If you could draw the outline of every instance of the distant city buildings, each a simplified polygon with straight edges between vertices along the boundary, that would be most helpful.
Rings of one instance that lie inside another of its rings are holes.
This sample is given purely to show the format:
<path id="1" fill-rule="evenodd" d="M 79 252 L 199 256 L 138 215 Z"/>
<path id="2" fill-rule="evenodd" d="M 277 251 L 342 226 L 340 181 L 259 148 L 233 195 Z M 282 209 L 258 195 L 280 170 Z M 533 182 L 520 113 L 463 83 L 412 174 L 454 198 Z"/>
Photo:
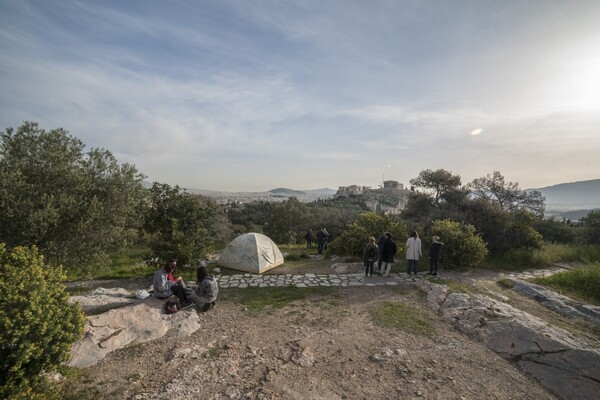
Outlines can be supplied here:
<path id="1" fill-rule="evenodd" d="M 404 185 L 398 181 L 388 180 L 383 182 L 383 187 L 373 189 L 368 186 L 351 185 L 349 186 L 340 186 L 334 197 L 338 198 L 341 197 L 360 196 L 364 197 L 365 205 L 372 211 L 381 212 L 385 214 L 400 214 L 405 207 L 408 201 L 408 195 L 411 190 L 404 189 Z"/>

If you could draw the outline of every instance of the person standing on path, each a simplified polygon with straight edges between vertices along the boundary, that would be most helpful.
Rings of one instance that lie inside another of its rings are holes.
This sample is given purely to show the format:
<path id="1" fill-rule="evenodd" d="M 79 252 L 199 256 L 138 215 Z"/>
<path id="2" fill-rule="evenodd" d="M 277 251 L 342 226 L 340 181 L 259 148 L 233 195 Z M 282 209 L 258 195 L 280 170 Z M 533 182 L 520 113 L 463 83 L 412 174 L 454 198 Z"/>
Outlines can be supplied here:
<path id="1" fill-rule="evenodd" d="M 379 254 L 376 272 L 377 274 L 381 274 L 381 270 L 383 261 L 383 253 L 382 255 L 383 249 L 383 245 L 385 241 L 386 238 L 385 233 L 384 231 L 378 239 L 377 244 L 379 252 Z"/>
<path id="2" fill-rule="evenodd" d="M 324 230 L 325 229 L 321 227 L 319 231 L 317 232 L 316 236 L 317 242 L 318 254 L 322 254 L 325 245 L 326 237 Z"/>
<path id="3" fill-rule="evenodd" d="M 443 243 L 438 240 L 440 240 L 439 236 L 432 236 L 432 242 L 429 249 L 429 253 L 430 267 L 428 275 L 437 275 L 438 267 L 438 261 L 440 256 Z"/>
<path id="4" fill-rule="evenodd" d="M 416 231 L 413 231 L 408 239 L 406 243 L 406 257 L 408 261 L 408 275 L 414 272 L 414 275 L 417 275 L 418 270 L 417 265 L 419 258 L 422 254 L 421 249 L 421 242 Z"/>
<path id="5" fill-rule="evenodd" d="M 307 249 L 312 248 L 312 244 L 313 234 L 312 229 L 309 228 L 306 233 L 305 236 L 307 247 Z"/>
<path id="6" fill-rule="evenodd" d="M 364 249 L 363 254 L 365 269 L 365 276 L 373 276 L 373 270 L 374 264 L 378 257 L 379 251 L 377 246 L 375 243 L 375 237 L 370 237 L 368 242 Z"/>
<path id="7" fill-rule="evenodd" d="M 386 232 L 385 235 L 386 238 L 383 244 L 382 258 L 383 260 L 381 275 L 385 277 L 389 277 L 390 270 L 394 261 L 394 257 L 397 251 L 396 243 L 392 239 L 392 235 L 388 232 Z"/>

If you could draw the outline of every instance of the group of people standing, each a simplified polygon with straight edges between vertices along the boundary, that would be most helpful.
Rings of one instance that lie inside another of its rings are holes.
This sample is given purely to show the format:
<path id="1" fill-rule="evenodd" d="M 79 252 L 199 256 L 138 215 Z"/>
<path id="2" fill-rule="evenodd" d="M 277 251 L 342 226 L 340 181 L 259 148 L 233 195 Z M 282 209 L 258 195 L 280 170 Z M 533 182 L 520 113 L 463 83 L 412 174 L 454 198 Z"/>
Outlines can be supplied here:
<path id="1" fill-rule="evenodd" d="M 374 237 L 370 237 L 368 242 L 364 248 L 363 253 L 365 269 L 365 276 L 373 276 L 373 272 L 382 276 L 388 277 L 397 251 L 397 245 L 392 239 L 392 235 L 388 232 L 384 232 L 376 242 Z M 407 240 L 406 245 L 407 275 L 418 275 L 418 260 L 422 256 L 421 241 L 416 231 L 413 231 Z M 438 236 L 433 236 L 429 251 L 429 255 L 430 267 L 428 275 L 437 275 L 439 259 L 441 252 L 442 244 Z M 377 262 L 377 267 L 375 270 L 375 262 Z"/>

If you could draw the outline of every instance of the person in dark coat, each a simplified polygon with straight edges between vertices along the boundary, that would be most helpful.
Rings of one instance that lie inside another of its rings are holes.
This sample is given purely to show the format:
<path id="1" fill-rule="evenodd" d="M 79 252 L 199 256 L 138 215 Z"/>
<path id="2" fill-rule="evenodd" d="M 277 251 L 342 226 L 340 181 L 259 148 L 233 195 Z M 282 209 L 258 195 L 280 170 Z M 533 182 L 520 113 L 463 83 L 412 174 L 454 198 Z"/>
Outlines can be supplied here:
<path id="1" fill-rule="evenodd" d="M 437 236 L 433 236 L 432 239 L 433 240 L 430 246 L 429 251 L 430 269 L 428 275 L 437 275 L 438 269 L 438 263 L 442 248 L 443 244 L 439 240 L 441 239 Z"/>
<path id="2" fill-rule="evenodd" d="M 325 245 L 326 239 L 326 233 L 324 232 L 324 228 L 321 228 L 317 233 L 316 235 L 318 251 L 318 254 L 322 254 Z"/>
<path id="3" fill-rule="evenodd" d="M 379 252 L 379 254 L 376 272 L 378 274 L 380 274 L 383 261 L 382 253 L 383 251 L 383 245 L 385 241 L 386 237 L 385 234 L 387 233 L 385 232 L 381 234 L 381 235 L 378 239 L 377 244 Z"/>
<path id="4" fill-rule="evenodd" d="M 392 235 L 388 232 L 386 232 L 385 235 L 386 238 L 383 244 L 382 256 L 383 262 L 381 274 L 382 276 L 389 277 L 390 270 L 394 261 L 394 257 L 397 251 L 396 243 L 392 239 Z"/>
<path id="5" fill-rule="evenodd" d="M 313 234 L 312 229 L 309 228 L 306 233 L 305 236 L 306 241 L 307 249 L 312 247 Z"/>

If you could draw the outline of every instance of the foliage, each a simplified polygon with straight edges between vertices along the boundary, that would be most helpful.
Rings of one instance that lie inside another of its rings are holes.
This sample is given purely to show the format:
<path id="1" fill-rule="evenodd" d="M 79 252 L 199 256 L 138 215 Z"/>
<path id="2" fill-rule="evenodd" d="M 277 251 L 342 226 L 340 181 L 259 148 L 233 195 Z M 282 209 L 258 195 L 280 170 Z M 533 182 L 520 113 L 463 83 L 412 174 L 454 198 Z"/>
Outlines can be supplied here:
<path id="1" fill-rule="evenodd" d="M 150 190 L 150 203 L 145 213 L 144 228 L 150 235 L 150 246 L 155 256 L 164 260 L 174 258 L 182 264 L 195 263 L 204 258 L 212 248 L 216 237 L 216 225 L 219 209 L 213 201 L 205 197 L 188 193 L 182 190 L 178 186 L 172 187 L 166 184 L 160 184 L 155 182 Z"/>
<path id="2" fill-rule="evenodd" d="M 271 202 L 261 201 L 241 204 L 234 204 L 230 205 L 226 212 L 231 223 L 235 225 L 240 225 L 244 227 L 243 229 L 237 229 L 238 234 L 254 232 L 263 233 L 262 228 L 267 222 L 276 204 Z"/>
<path id="3" fill-rule="evenodd" d="M 425 189 L 426 192 L 431 194 L 433 198 L 433 202 L 436 206 L 440 206 L 440 203 L 447 200 L 453 194 L 460 191 L 461 181 L 461 177 L 443 169 L 433 170 L 427 169 L 420 172 L 417 178 L 411 179 L 410 183 L 416 187 Z"/>
<path id="4" fill-rule="evenodd" d="M 145 192 L 141 183 L 144 176 L 138 173 L 135 167 L 127 164 L 119 165 L 111 153 L 101 149 L 93 149 L 84 155 L 84 144 L 63 129 L 41 130 L 36 123 L 26 122 L 15 131 L 11 127 L 0 134 L 0 239 L 10 247 L 35 244 L 52 264 L 62 264 L 68 267 L 97 266 L 107 262 L 109 252 L 118 251 L 128 246 L 135 237 L 136 231 L 141 223 L 141 208 Z"/>
<path id="5" fill-rule="evenodd" d="M 575 227 L 565 221 L 559 221 L 553 217 L 548 219 L 540 219 L 534 224 L 535 228 L 542 236 L 545 241 L 551 243 L 571 244 L 575 241 L 577 232 Z"/>
<path id="6" fill-rule="evenodd" d="M 507 243 L 512 248 L 538 249 L 542 248 L 543 242 L 543 238 L 539 232 L 534 229 L 535 222 L 539 219 L 533 214 L 524 210 L 517 210 L 511 213 L 513 221 L 507 234 Z"/>
<path id="7" fill-rule="evenodd" d="M 594 210 L 585 217 L 580 220 L 582 227 L 581 241 L 585 244 L 600 244 L 600 210 Z"/>
<path id="8" fill-rule="evenodd" d="M 532 281 L 538 284 L 551 287 L 561 293 L 592 304 L 600 307 L 600 264 L 592 264 L 587 266 L 573 269 L 568 271 L 560 272 L 547 277 L 534 278 Z"/>
<path id="9" fill-rule="evenodd" d="M 476 232 L 475 228 L 471 225 L 448 220 L 437 220 L 432 223 L 431 230 L 431 234 L 439 236 L 444 244 L 441 251 L 440 263 L 446 268 L 469 267 L 479 266 L 486 258 L 488 251 L 482 239 Z"/>
<path id="10" fill-rule="evenodd" d="M 0 281 L 0 333 L 0 398 L 44 398 L 45 382 L 40 373 L 54 370 L 69 358 L 72 343 L 79 339 L 83 331 L 84 316 L 79 306 L 69 304 L 67 292 L 63 283 L 65 278 L 61 267 L 44 266 L 44 258 L 38 252 L 37 248 L 16 247 L 10 254 L 3 242 L 0 246 L 0 273 L 2 277 Z"/>
<path id="11" fill-rule="evenodd" d="M 383 232 L 387 231 L 391 233 L 393 239 L 404 238 L 407 232 L 406 226 L 404 223 L 390 215 L 383 215 L 373 212 L 367 212 L 358 215 L 355 221 L 348 225 L 344 231 L 339 236 L 330 246 L 330 251 L 335 254 L 358 256 L 362 258 L 364 248 L 368 241 L 369 237 L 373 236 L 377 239 Z M 402 251 L 402 244 L 398 243 L 398 253 Z"/>
<path id="12" fill-rule="evenodd" d="M 492 175 L 488 174 L 484 177 L 475 179 L 468 185 L 472 195 L 477 197 L 484 198 L 498 205 L 503 209 L 507 211 L 511 211 L 520 209 L 529 211 L 541 217 L 544 213 L 545 205 L 545 199 L 539 191 L 524 191 L 519 189 L 518 183 L 506 182 L 504 178 L 499 171 L 494 171 Z"/>
<path id="13" fill-rule="evenodd" d="M 387 301 L 370 307 L 370 314 L 373 321 L 376 325 L 386 328 L 394 329 L 416 335 L 420 334 L 429 336 L 435 334 L 435 329 L 433 325 L 428 319 L 424 318 L 423 314 L 420 309 L 411 306 L 403 303 Z"/>
<path id="14" fill-rule="evenodd" d="M 266 235 L 276 242 L 281 243 L 288 243 L 293 244 L 302 241 L 303 234 L 306 230 L 306 223 L 309 213 L 308 207 L 293 196 L 287 200 L 277 204 L 273 208 L 270 216 L 264 229 Z"/>

